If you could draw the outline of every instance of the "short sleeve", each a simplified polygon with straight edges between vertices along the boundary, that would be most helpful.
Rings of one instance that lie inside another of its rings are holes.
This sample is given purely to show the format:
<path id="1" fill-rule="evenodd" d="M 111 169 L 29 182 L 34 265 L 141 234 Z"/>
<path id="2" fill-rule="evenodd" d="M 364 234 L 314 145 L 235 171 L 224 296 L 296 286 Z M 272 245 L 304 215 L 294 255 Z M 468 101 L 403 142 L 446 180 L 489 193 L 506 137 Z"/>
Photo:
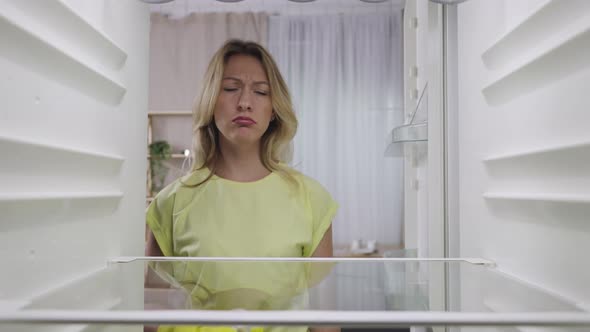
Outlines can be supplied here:
<path id="1" fill-rule="evenodd" d="M 173 214 L 176 195 L 176 183 L 174 183 L 161 190 L 148 207 L 146 211 L 146 222 L 153 234 L 164 256 L 173 256 L 172 234 Z"/>
<path id="2" fill-rule="evenodd" d="M 307 179 L 305 186 L 307 191 L 308 197 L 309 207 L 311 211 L 312 223 L 312 241 L 310 246 L 304 248 L 304 257 L 310 257 L 314 252 L 323 238 L 325 233 L 331 225 L 338 208 L 338 204 L 332 197 L 330 193 L 320 184 L 316 180 Z"/>

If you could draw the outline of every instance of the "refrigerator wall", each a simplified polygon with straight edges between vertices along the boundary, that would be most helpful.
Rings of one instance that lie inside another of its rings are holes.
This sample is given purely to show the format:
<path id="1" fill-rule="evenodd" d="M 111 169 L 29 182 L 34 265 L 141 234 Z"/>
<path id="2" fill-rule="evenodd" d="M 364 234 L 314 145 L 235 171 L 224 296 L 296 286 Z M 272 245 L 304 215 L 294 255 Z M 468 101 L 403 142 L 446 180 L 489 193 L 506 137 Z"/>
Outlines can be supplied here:
<path id="1" fill-rule="evenodd" d="M 405 9 L 405 82 L 406 114 L 411 114 L 424 86 L 428 83 L 427 115 L 428 129 L 427 143 L 404 143 L 406 161 L 405 248 L 418 248 L 419 256 L 442 257 L 482 257 L 496 262 L 497 268 L 507 278 L 495 279 L 477 278 L 466 271 L 430 276 L 430 304 L 439 307 L 444 303 L 449 310 L 493 312 L 565 311 L 588 311 L 590 299 L 590 265 L 583 257 L 590 247 L 590 167 L 589 97 L 585 91 L 590 83 L 590 4 L 586 1 L 489 1 L 469 0 L 446 8 L 446 17 L 441 5 L 419 1 L 407 1 Z M 442 45 L 445 18 L 447 24 L 446 47 Z"/>
<path id="2" fill-rule="evenodd" d="M 145 190 L 145 175 L 146 163 L 146 128 L 149 16 L 147 7 L 138 1 L 32 1 L 6 0 L 0 7 L 0 101 L 0 155 L 0 256 L 3 266 L 0 276 L 0 306 L 4 309 L 60 309 L 62 305 L 76 303 L 83 309 L 107 310 L 142 304 L 143 291 L 141 283 L 129 282 L 123 293 L 114 292 L 111 284 L 142 279 L 142 269 L 136 269 L 123 276 L 110 273 L 106 265 L 110 258 L 125 255 L 142 255 L 144 235 L 143 217 Z"/>
<path id="3" fill-rule="evenodd" d="M 590 98 L 588 92 L 590 81 L 590 1 L 546 1 L 484 1 L 472 0 L 458 5 L 458 59 L 458 161 L 460 255 L 464 257 L 482 257 L 495 261 L 499 270 L 513 279 L 513 284 L 491 280 L 474 280 L 468 275 L 461 275 L 463 282 L 475 283 L 481 290 L 480 294 L 462 293 L 462 306 L 484 311 L 567 310 L 588 310 L 590 301 L 590 264 L 585 255 L 590 249 Z"/>

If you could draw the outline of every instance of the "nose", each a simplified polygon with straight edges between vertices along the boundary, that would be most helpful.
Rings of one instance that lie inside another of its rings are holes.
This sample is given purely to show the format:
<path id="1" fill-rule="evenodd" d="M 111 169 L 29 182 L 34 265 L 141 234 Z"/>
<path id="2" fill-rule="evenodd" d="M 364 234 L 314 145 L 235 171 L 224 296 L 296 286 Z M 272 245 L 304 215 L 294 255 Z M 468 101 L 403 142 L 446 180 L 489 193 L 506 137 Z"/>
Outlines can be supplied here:
<path id="1" fill-rule="evenodd" d="M 238 109 L 242 111 L 248 111 L 252 110 L 251 103 L 251 93 L 246 89 L 244 89 L 240 95 L 240 97 L 238 103 Z"/>

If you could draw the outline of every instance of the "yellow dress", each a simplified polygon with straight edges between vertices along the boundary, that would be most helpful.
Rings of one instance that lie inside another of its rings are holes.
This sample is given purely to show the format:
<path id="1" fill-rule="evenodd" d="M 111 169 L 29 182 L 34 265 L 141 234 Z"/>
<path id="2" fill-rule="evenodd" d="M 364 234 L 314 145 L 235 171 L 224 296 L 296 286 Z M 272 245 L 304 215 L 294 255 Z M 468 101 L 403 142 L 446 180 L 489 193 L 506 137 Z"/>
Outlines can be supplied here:
<path id="1" fill-rule="evenodd" d="M 196 257 L 311 257 L 329 227 L 337 209 L 337 204 L 326 190 L 316 181 L 299 173 L 295 175 L 299 186 L 295 187 L 275 172 L 256 182 L 237 182 L 214 176 L 207 182 L 196 187 L 190 187 L 207 177 L 209 170 L 203 169 L 179 179 L 160 191 L 147 210 L 146 216 L 147 222 L 165 256 Z M 171 284 L 186 291 L 190 299 L 184 309 L 231 310 L 237 309 L 256 310 L 287 310 L 304 309 L 306 305 L 305 291 L 308 285 L 309 272 L 305 264 L 297 262 L 166 262 L 151 265 L 159 274 Z M 159 331 L 214 331 L 219 332 L 236 330 L 230 327 L 160 327 Z M 307 330 L 303 328 L 251 328 L 250 331 Z"/>

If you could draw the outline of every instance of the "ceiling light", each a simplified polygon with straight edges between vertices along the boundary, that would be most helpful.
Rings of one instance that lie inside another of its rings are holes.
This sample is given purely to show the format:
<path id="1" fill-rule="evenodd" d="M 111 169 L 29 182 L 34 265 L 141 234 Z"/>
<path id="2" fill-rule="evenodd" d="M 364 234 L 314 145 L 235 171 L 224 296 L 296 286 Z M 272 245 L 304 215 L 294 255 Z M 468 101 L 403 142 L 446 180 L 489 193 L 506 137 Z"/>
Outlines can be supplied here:
<path id="1" fill-rule="evenodd" d="M 430 0 L 433 2 L 441 4 L 452 5 L 458 4 L 462 2 L 466 1 L 468 0 Z"/>
<path id="2" fill-rule="evenodd" d="M 139 0 L 145 3 L 152 4 L 161 4 L 171 2 L 175 0 Z"/>

